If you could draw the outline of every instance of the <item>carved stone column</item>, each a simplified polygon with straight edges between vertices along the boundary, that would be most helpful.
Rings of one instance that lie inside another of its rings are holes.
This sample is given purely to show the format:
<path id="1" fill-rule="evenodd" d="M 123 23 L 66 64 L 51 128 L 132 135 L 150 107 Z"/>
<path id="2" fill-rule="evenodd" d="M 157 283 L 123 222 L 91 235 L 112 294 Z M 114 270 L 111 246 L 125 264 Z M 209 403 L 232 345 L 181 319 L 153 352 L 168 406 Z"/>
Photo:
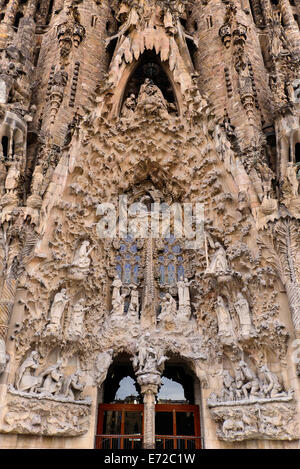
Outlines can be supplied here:
<path id="1" fill-rule="evenodd" d="M 0 49 L 5 49 L 9 39 L 12 40 L 14 32 L 13 24 L 14 24 L 15 19 L 19 6 L 19 0 L 10 0 L 7 6 L 4 18 L 1 22 L 0 25 Z"/>
<path id="2" fill-rule="evenodd" d="M 141 385 L 141 393 L 143 394 L 144 408 L 144 434 L 143 449 L 155 449 L 155 397 L 158 391 L 158 385 L 153 384 Z"/>
<path id="3" fill-rule="evenodd" d="M 281 0 L 280 3 L 281 8 L 281 12 L 285 27 L 285 31 L 287 32 L 288 37 L 295 49 L 299 49 L 299 28 L 297 23 L 294 17 L 292 9 L 289 0 Z"/>
<path id="4" fill-rule="evenodd" d="M 4 19 L 3 21 L 8 24 L 13 25 L 15 19 L 19 6 L 19 0 L 10 0 L 9 4 L 8 4 Z"/>
<path id="5" fill-rule="evenodd" d="M 294 282 L 289 282 L 285 284 L 286 289 L 292 318 L 293 324 L 295 328 L 296 331 L 300 331 L 300 287 L 298 283 Z"/>
<path id="6" fill-rule="evenodd" d="M 0 306 L 0 374 L 4 371 L 6 364 L 7 360 L 6 353 L 6 343 L 8 327 L 10 318 L 14 303 L 17 283 L 16 279 L 5 279 L 1 293 Z"/>
<path id="7" fill-rule="evenodd" d="M 32 18 L 33 19 L 36 12 L 37 6 L 37 0 L 30 0 L 27 6 L 26 11 L 26 17 Z"/>

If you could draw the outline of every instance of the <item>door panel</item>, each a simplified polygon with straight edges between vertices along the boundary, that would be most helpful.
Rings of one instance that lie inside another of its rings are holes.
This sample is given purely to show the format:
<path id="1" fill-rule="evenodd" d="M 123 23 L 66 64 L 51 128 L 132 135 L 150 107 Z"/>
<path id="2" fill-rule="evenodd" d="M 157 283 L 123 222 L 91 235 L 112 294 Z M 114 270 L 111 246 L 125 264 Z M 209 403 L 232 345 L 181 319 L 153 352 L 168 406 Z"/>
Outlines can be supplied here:
<path id="1" fill-rule="evenodd" d="M 142 448 L 143 438 L 143 410 L 144 406 L 139 404 L 99 404 L 98 422 L 96 440 L 96 448 L 101 449 L 137 449 Z M 156 449 L 180 449 L 184 450 L 189 449 L 201 449 L 199 406 L 180 404 L 157 404 L 155 408 Z"/>

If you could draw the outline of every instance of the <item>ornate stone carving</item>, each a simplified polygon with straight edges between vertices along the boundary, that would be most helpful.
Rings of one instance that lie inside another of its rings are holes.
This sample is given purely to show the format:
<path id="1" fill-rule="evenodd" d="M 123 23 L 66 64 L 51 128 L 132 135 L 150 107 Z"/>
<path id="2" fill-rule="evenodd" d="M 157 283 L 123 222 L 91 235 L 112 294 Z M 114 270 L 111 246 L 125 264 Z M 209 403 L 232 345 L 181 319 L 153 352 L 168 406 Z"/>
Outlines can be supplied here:
<path id="1" fill-rule="evenodd" d="M 248 301 L 247 300 L 240 291 L 237 295 L 236 303 L 235 301 L 234 306 L 239 318 L 240 328 L 240 333 L 244 338 L 248 338 L 250 337 L 252 332 L 253 332 L 253 328 L 250 310 Z"/>
<path id="2" fill-rule="evenodd" d="M 0 428 L 0 433 L 8 433 L 28 435 L 47 436 L 71 437 L 83 435 L 88 431 L 89 425 L 90 410 L 89 406 L 70 403 L 64 403 L 37 399 L 30 396 L 28 397 L 16 396 L 8 401 L 8 410 L 5 414 L 3 424 Z"/>
<path id="3" fill-rule="evenodd" d="M 9 385 L 8 389 L 11 394 L 18 395 L 28 398 L 45 399 L 61 402 L 70 402 L 86 404 L 90 405 L 90 398 L 80 396 L 85 388 L 85 384 L 82 380 L 83 374 L 79 369 L 72 374 L 66 377 L 63 372 L 62 360 L 58 360 L 55 364 L 49 366 L 38 374 L 35 374 L 40 365 L 40 357 L 37 351 L 32 351 L 28 358 L 27 357 L 16 372 L 15 382 L 15 386 Z"/>
<path id="4" fill-rule="evenodd" d="M 90 243 L 88 240 L 85 240 L 77 250 L 74 255 L 74 259 L 70 267 L 70 271 L 69 276 L 72 279 L 78 280 L 82 280 L 88 275 L 90 268 L 91 263 L 90 254 L 93 250 L 93 247 L 89 249 Z"/>
<path id="5" fill-rule="evenodd" d="M 62 319 L 65 308 L 69 300 L 66 289 L 62 289 L 60 292 L 56 293 L 52 304 L 50 309 L 49 316 L 50 321 L 46 329 L 46 333 L 53 334 L 60 333 L 62 325 Z"/>
<path id="6" fill-rule="evenodd" d="M 294 440 L 298 438 L 298 426 L 295 420 L 295 407 L 294 403 L 275 402 L 270 403 L 263 403 L 249 404 L 241 406 L 237 405 L 230 407 L 223 406 L 221 407 L 214 407 L 211 411 L 211 415 L 213 419 L 217 424 L 217 435 L 220 440 L 229 441 L 239 441 L 255 439 L 286 440 Z"/>
<path id="7" fill-rule="evenodd" d="M 280 383 L 278 378 L 274 373 L 270 371 L 266 365 L 263 365 L 258 368 L 258 374 L 254 373 L 251 368 L 247 365 L 245 361 L 241 360 L 235 367 L 235 378 L 232 377 L 228 371 L 224 371 L 223 378 L 223 388 L 219 397 L 213 393 L 208 401 L 208 405 L 211 407 L 222 405 L 237 405 L 242 403 L 244 404 L 250 401 L 253 402 L 266 402 L 270 400 L 276 399 L 291 400 L 294 392 L 291 390 L 287 392 L 283 390 L 283 387 Z"/>
<path id="8" fill-rule="evenodd" d="M 81 298 L 72 306 L 72 311 L 70 323 L 68 330 L 68 336 L 73 339 L 75 339 L 81 337 L 83 330 L 84 324 L 84 320 L 85 312 L 89 309 L 88 307 L 84 307 L 85 302 L 85 298 Z"/>

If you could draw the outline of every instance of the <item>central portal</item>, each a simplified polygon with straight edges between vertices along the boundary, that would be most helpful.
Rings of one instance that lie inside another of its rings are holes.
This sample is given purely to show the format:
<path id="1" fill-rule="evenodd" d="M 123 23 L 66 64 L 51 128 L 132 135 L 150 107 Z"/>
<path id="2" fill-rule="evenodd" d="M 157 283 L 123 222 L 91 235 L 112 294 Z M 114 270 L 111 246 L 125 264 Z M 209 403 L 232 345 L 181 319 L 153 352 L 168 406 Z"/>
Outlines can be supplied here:
<path id="1" fill-rule="evenodd" d="M 143 412 L 144 406 L 139 404 L 99 404 L 97 436 L 96 437 L 96 449 L 139 449 L 143 448 Z M 157 404 L 155 407 L 155 426 L 156 430 L 155 441 L 155 445 L 156 449 L 167 449 L 165 450 L 178 449 L 182 450 L 191 449 L 201 449 L 200 427 L 199 406 L 180 404 L 176 405 L 168 404 Z"/>
<path id="2" fill-rule="evenodd" d="M 121 449 L 128 450 L 142 449 L 144 445 L 144 410 L 143 399 L 131 365 L 122 360 L 116 364 L 112 365 L 103 389 L 103 398 L 104 402 L 99 404 L 96 440 L 95 445 L 96 449 Z M 161 387 L 156 397 L 155 414 L 155 449 L 162 450 L 171 450 L 175 449 L 188 450 L 201 449 L 200 417 L 199 406 L 194 403 L 194 391 L 195 383 L 192 375 L 187 372 L 182 364 L 170 363 L 166 365 Z"/>

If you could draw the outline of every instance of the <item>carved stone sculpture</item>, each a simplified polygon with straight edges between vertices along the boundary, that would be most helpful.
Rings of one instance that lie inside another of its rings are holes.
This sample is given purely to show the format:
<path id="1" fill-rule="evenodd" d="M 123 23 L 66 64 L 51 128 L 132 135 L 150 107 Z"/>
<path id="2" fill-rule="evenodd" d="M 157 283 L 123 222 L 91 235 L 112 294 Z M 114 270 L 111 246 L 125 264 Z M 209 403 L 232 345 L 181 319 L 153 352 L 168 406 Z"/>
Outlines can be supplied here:
<path id="1" fill-rule="evenodd" d="M 216 310 L 218 322 L 218 334 L 221 340 L 225 344 L 231 344 L 234 340 L 235 335 L 233 329 L 231 317 L 228 309 L 226 306 L 222 297 L 218 296 L 216 304 Z"/>
<path id="2" fill-rule="evenodd" d="M 128 318 L 133 320 L 133 322 L 137 322 L 139 318 L 139 293 L 136 286 L 134 284 L 131 289 L 130 300 L 129 307 L 127 312 L 127 316 Z"/>
<path id="3" fill-rule="evenodd" d="M 46 329 L 46 333 L 56 333 L 60 332 L 61 326 L 62 317 L 66 306 L 69 301 L 69 296 L 68 298 L 66 289 L 63 289 L 55 295 L 50 311 L 49 315 L 50 321 Z"/>
<path id="4" fill-rule="evenodd" d="M 297 175 L 295 165 L 291 162 L 289 162 L 286 169 L 286 174 L 283 181 L 282 190 L 284 194 L 285 197 L 291 196 L 292 197 L 297 197 L 298 195 L 299 182 L 297 178 Z"/>
<path id="5" fill-rule="evenodd" d="M 212 258 L 210 265 L 207 267 L 206 272 L 208 274 L 214 274 L 218 275 L 219 274 L 226 273 L 229 269 L 228 263 L 227 261 L 226 252 L 219 242 L 216 242 L 215 245 L 216 250 Z"/>
<path id="6" fill-rule="evenodd" d="M 178 292 L 179 305 L 178 306 L 178 316 L 177 316 L 179 320 L 184 320 L 188 321 L 190 319 L 191 313 L 190 293 L 189 289 L 190 285 L 190 283 L 187 278 L 184 278 L 184 279 L 177 282 Z"/>
<path id="7" fill-rule="evenodd" d="M 176 302 L 172 296 L 168 293 L 164 296 L 164 297 L 161 302 L 161 311 L 158 317 L 158 320 L 166 325 L 170 324 L 170 325 L 174 324 L 174 322 L 176 318 Z"/>
<path id="8" fill-rule="evenodd" d="M 63 374 L 61 370 L 62 362 L 60 359 L 55 365 L 52 365 L 39 375 L 40 380 L 41 384 L 36 390 L 36 392 L 40 393 L 46 396 L 58 395 L 60 393 L 63 381 Z"/>
<path id="9" fill-rule="evenodd" d="M 249 304 L 247 300 L 242 294 L 240 291 L 237 295 L 237 299 L 235 303 L 234 302 L 234 306 L 239 318 L 240 328 L 240 334 L 245 338 L 249 338 L 251 333 L 253 329 L 250 310 Z"/>
<path id="10" fill-rule="evenodd" d="M 73 261 L 70 268 L 70 278 L 77 280 L 83 280 L 89 272 L 90 267 L 91 263 L 90 254 L 94 248 L 92 246 L 89 250 L 90 242 L 86 240 L 82 242 L 80 247 L 76 250 Z"/>
<path id="11" fill-rule="evenodd" d="M 269 369 L 266 365 L 262 366 L 261 366 L 259 370 L 261 375 L 262 381 L 262 390 L 263 394 L 267 397 L 274 398 L 285 396 L 288 394 L 282 390 L 284 389 L 283 388 L 279 381 L 278 377 L 272 372 Z"/>
<path id="12" fill-rule="evenodd" d="M 40 377 L 33 375 L 37 369 L 39 365 L 39 355 L 37 351 L 32 351 L 28 358 L 24 360 L 22 364 L 19 368 L 16 374 L 15 385 L 16 389 L 20 391 L 32 392 L 36 390 L 37 386 L 41 383 Z"/>
<path id="13" fill-rule="evenodd" d="M 77 371 L 68 377 L 64 379 L 61 389 L 61 393 L 65 398 L 69 398 L 71 400 L 79 401 L 80 396 L 84 389 L 85 385 L 85 384 L 81 382 L 82 374 L 80 370 L 77 370 Z"/>
<path id="14" fill-rule="evenodd" d="M 71 318 L 68 334 L 71 337 L 77 338 L 81 336 L 83 329 L 84 320 L 85 312 L 90 308 L 86 307 L 84 307 L 85 300 L 86 299 L 82 298 L 77 302 L 76 302 L 72 309 L 72 313 Z"/>

